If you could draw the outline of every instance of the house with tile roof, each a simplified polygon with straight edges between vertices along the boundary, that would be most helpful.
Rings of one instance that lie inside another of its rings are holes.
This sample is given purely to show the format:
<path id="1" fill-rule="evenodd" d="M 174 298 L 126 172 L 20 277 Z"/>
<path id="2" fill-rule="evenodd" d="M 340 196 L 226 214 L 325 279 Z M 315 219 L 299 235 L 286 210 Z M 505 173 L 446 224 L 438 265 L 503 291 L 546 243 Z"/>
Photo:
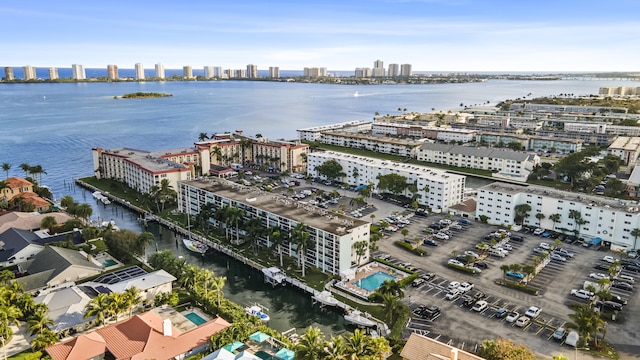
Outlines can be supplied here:
<path id="1" fill-rule="evenodd" d="M 48 211 L 52 204 L 47 200 L 42 198 L 33 191 L 33 184 L 25 179 L 17 177 L 12 177 L 5 180 L 8 186 L 7 188 L 0 190 L 0 198 L 3 198 L 7 202 L 15 204 L 20 201 L 31 204 L 34 206 L 35 211 L 41 212 Z"/>
<path id="2" fill-rule="evenodd" d="M 191 323 L 189 327 L 175 325 L 174 319 L 178 316 L 184 316 L 173 311 L 166 311 L 168 307 L 164 307 L 146 312 L 82 335 L 70 340 L 47 347 L 45 351 L 55 360 L 113 359 L 134 360 L 159 359 L 182 359 L 205 351 L 209 346 L 209 337 L 229 327 L 230 323 L 221 318 L 216 318 L 200 325 L 196 325 Z"/>
<path id="3" fill-rule="evenodd" d="M 41 214 L 36 212 L 23 212 L 13 211 L 0 215 L 0 233 L 2 233 L 8 229 L 13 227 L 18 229 L 34 231 L 39 229 L 43 218 L 50 216 L 54 217 L 57 224 L 62 224 L 71 219 L 72 217 L 62 212 L 54 212 L 45 214 Z"/>
<path id="4" fill-rule="evenodd" d="M 17 278 L 15 281 L 23 285 L 24 290 L 28 292 L 69 282 L 73 282 L 82 279 L 100 274 L 104 269 L 104 267 L 92 261 L 90 256 L 85 253 L 80 251 L 53 246 L 47 246 L 40 252 L 33 257 L 25 266 L 26 271 L 29 275 Z"/>
<path id="5" fill-rule="evenodd" d="M 0 234 L 0 266 L 5 267 L 14 265 L 23 264 L 34 257 L 38 253 L 44 249 L 45 244 L 65 241 L 69 234 L 74 245 L 84 242 L 80 231 L 74 231 L 56 234 L 52 236 L 46 231 L 32 231 L 10 228 Z"/>
<path id="6" fill-rule="evenodd" d="M 423 335 L 412 333 L 400 354 L 401 358 L 404 360 L 484 360 L 484 358 L 459 349 Z"/>

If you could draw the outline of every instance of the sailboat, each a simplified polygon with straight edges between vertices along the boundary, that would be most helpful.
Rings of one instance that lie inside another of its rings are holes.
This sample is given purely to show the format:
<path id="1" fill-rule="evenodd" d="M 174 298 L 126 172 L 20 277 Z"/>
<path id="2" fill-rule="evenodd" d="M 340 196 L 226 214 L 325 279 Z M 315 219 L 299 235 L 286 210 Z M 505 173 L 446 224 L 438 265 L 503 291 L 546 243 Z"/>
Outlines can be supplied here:
<path id="1" fill-rule="evenodd" d="M 191 251 L 197 253 L 204 254 L 209 248 L 207 245 L 197 240 L 192 239 L 191 237 L 190 216 L 189 212 L 187 213 L 188 233 L 188 238 L 183 238 L 182 241 L 186 248 Z"/>

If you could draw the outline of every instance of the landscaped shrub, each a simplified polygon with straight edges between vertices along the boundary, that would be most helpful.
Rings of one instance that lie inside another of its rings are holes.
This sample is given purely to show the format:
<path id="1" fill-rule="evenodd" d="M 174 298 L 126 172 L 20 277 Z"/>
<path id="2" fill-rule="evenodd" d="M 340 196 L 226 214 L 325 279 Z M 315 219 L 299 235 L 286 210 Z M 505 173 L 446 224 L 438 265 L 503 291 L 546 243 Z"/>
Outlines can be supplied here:
<path id="1" fill-rule="evenodd" d="M 453 264 L 448 264 L 448 267 L 464 272 L 474 275 L 477 273 L 475 269 L 464 267 L 466 266 L 461 266 Z"/>
<path id="2" fill-rule="evenodd" d="M 532 295 L 538 295 L 539 291 L 538 289 L 521 284 L 516 282 L 505 280 L 499 280 L 497 283 L 500 285 L 506 286 Z"/>
<path id="3" fill-rule="evenodd" d="M 422 256 L 426 255 L 427 251 L 423 249 L 419 248 L 415 248 L 410 244 L 403 241 L 396 241 L 394 244 L 411 252 L 417 255 Z"/>

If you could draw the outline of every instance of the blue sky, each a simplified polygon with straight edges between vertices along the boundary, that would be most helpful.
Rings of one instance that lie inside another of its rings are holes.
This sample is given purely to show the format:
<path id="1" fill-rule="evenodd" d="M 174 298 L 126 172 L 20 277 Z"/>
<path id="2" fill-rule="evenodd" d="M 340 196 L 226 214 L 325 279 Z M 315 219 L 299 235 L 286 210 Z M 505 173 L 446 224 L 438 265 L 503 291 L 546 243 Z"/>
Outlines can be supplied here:
<path id="1" fill-rule="evenodd" d="M 372 67 L 376 59 L 384 60 L 385 68 L 389 63 L 412 64 L 414 71 L 640 71 L 640 0 L 601 1 L 547 0 L 528 1 L 512 0 L 489 1 L 477 0 L 295 0 L 259 0 L 111 1 L 107 2 L 85 1 L 0 1 L 0 66 L 20 66 L 24 65 L 68 67 L 75 62 L 89 68 L 117 64 L 122 68 L 133 68 L 134 63 L 141 62 L 148 68 L 161 61 L 169 69 L 191 64 L 194 68 L 210 65 L 234 69 L 245 68 L 247 64 L 257 64 L 259 69 L 275 66 L 289 70 L 300 70 L 304 67 L 325 67 L 331 70 L 352 70 L 358 67 Z"/>

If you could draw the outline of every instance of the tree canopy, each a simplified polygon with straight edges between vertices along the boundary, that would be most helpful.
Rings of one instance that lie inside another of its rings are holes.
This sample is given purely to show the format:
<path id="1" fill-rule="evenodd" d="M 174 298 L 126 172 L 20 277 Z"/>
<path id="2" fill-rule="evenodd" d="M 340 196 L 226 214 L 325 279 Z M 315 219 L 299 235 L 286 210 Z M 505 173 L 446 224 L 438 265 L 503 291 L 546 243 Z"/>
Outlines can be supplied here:
<path id="1" fill-rule="evenodd" d="M 347 175 L 343 171 L 343 166 L 335 160 L 331 159 L 316 167 L 316 171 L 320 174 L 324 176 L 328 179 L 333 180 L 341 178 Z"/>

